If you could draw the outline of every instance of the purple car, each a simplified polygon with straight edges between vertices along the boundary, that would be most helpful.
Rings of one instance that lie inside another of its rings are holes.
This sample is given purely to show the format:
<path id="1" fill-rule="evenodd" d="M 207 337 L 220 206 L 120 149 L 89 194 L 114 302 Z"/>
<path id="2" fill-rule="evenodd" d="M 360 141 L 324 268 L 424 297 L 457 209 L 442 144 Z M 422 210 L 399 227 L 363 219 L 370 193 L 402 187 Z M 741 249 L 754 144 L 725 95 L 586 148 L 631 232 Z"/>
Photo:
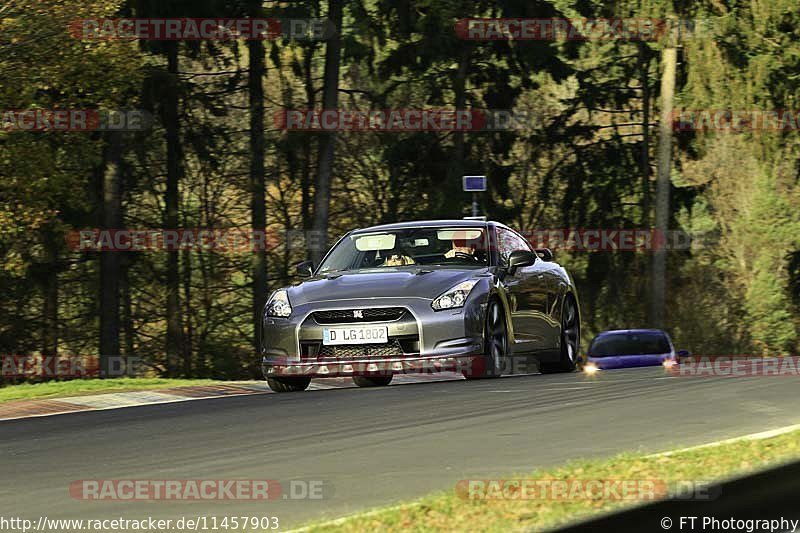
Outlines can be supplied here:
<path id="1" fill-rule="evenodd" d="M 634 329 L 630 330 L 618 330 L 602 332 L 593 339 L 590 345 L 584 367 L 584 372 L 593 373 L 599 370 L 662 365 L 668 368 L 679 363 L 679 358 L 689 356 L 688 352 L 684 350 L 676 352 L 669 336 L 666 332 L 656 329 Z"/>

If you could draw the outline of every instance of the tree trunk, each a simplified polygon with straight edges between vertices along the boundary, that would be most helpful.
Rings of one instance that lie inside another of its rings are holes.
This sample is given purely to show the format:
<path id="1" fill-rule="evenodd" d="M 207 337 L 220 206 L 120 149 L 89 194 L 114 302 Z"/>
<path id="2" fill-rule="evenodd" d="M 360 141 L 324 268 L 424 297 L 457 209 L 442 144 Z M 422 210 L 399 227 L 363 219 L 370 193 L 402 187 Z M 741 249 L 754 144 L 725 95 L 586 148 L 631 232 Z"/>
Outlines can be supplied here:
<path id="1" fill-rule="evenodd" d="M 130 282 L 130 258 L 124 255 L 121 259 L 120 289 L 122 301 L 122 327 L 124 342 L 124 352 L 127 364 L 131 364 L 131 359 L 134 354 L 134 338 L 133 315 L 133 307 Z"/>
<path id="2" fill-rule="evenodd" d="M 101 287 L 100 310 L 100 369 L 101 377 L 109 377 L 109 371 L 119 367 L 120 343 L 120 254 L 109 250 L 109 252 L 100 253 L 100 283 Z M 121 172 L 122 146 L 122 133 L 112 131 L 108 136 L 105 158 L 105 166 L 102 181 L 102 228 L 116 231 L 122 227 Z M 116 365 L 109 366 L 110 357 L 117 358 Z"/>
<path id="3" fill-rule="evenodd" d="M 440 209 L 438 215 L 450 218 L 461 218 L 463 214 L 462 206 L 460 201 L 453 202 L 454 198 L 460 200 L 464 198 L 462 187 L 462 177 L 464 173 L 465 143 L 465 132 L 456 129 L 453 133 L 453 148 L 452 157 L 448 165 L 449 175 L 447 182 L 441 190 L 445 193 L 439 200 Z M 453 87 L 455 98 L 455 108 L 457 112 L 466 109 L 466 82 L 471 54 L 471 47 L 467 44 L 463 44 Z"/>
<path id="4" fill-rule="evenodd" d="M 43 228 L 44 234 L 43 236 L 46 258 L 42 280 L 43 300 L 43 335 L 42 356 L 56 356 L 58 351 L 58 335 L 59 331 L 58 310 L 58 278 L 59 262 L 58 251 L 54 229 L 50 226 Z"/>
<path id="5" fill-rule="evenodd" d="M 651 100 L 649 83 L 650 52 L 648 43 L 638 41 L 639 53 L 640 85 L 642 86 L 642 140 L 641 159 L 642 185 L 642 222 L 645 227 L 649 227 L 650 223 L 650 178 L 651 174 L 650 161 L 650 104 Z"/>
<path id="6" fill-rule="evenodd" d="M 310 134 L 302 133 L 306 138 L 303 144 L 303 167 L 301 177 L 301 188 L 302 200 L 301 207 L 303 230 L 305 234 L 312 228 L 311 205 L 311 181 L 310 177 L 311 173 L 312 138 Z M 315 96 L 312 66 L 313 55 L 317 44 L 313 42 L 308 45 L 304 59 L 305 88 L 306 98 L 306 108 L 310 110 L 315 108 Z"/>
<path id="7" fill-rule="evenodd" d="M 670 178 L 672 151 L 672 124 L 673 104 L 677 64 L 677 49 L 673 46 L 668 46 L 663 49 L 662 56 L 661 101 L 661 115 L 659 127 L 658 162 L 655 214 L 655 226 L 656 234 L 660 237 L 666 237 L 668 228 L 670 211 L 670 192 L 671 182 Z M 665 246 L 658 246 L 654 252 L 653 263 L 653 287 L 651 316 L 654 327 L 663 328 L 665 321 L 666 263 L 666 251 Z"/>
<path id="8" fill-rule="evenodd" d="M 256 354 L 260 353 L 261 314 L 267 298 L 267 275 L 266 228 L 266 189 L 264 164 L 265 152 L 264 121 L 264 102 L 263 79 L 265 67 L 263 42 L 258 40 L 249 40 L 248 44 L 249 56 L 249 76 L 248 80 L 250 121 L 250 177 L 251 199 L 251 218 L 252 230 L 258 238 L 254 241 L 264 245 L 257 246 L 252 257 L 253 283 L 253 344 Z"/>
<path id="9" fill-rule="evenodd" d="M 170 41 L 167 45 L 168 68 L 169 78 L 165 98 L 165 124 L 167 151 L 167 179 L 165 195 L 165 207 L 164 226 L 166 230 L 177 230 L 179 221 L 179 191 L 178 186 L 182 171 L 180 141 L 178 78 L 178 42 Z M 183 353 L 182 346 L 182 328 L 180 299 L 179 250 L 168 250 L 167 255 L 166 288 L 166 307 L 167 335 L 166 339 L 167 367 L 170 376 L 176 376 Z"/>
<path id="10" fill-rule="evenodd" d="M 389 174 L 388 187 L 388 195 L 387 199 L 386 212 L 381 218 L 381 223 L 390 223 L 399 221 L 399 201 L 401 193 L 400 181 L 397 168 L 393 167 L 388 169 Z"/>
<path id="11" fill-rule="evenodd" d="M 192 308 L 192 293 L 191 288 L 192 270 L 191 253 L 188 249 L 182 251 L 183 259 L 183 285 L 185 316 L 185 336 L 183 340 L 183 375 L 186 377 L 193 377 L 192 353 L 194 344 L 193 339 L 194 331 L 193 331 Z"/>
<path id="12" fill-rule="evenodd" d="M 310 241 L 310 256 L 317 265 L 327 249 L 328 235 L 328 222 L 330 202 L 330 193 L 335 150 L 336 132 L 325 132 L 320 134 L 316 181 L 315 187 L 313 237 Z M 328 18 L 337 30 L 336 34 L 327 41 L 324 73 L 323 98 L 323 110 L 335 110 L 338 104 L 339 74 L 340 67 L 341 45 L 340 29 L 342 25 L 343 11 L 343 0 L 329 0 Z"/>

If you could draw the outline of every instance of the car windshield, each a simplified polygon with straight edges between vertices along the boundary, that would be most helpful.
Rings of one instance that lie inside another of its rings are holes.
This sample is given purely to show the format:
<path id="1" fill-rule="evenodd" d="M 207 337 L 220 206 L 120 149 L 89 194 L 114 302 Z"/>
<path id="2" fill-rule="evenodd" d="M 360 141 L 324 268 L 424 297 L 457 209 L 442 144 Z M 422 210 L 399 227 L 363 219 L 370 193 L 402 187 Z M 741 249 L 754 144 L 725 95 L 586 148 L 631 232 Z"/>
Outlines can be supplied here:
<path id="1" fill-rule="evenodd" d="M 320 266 L 319 273 L 336 271 L 411 266 L 437 266 L 482 267 L 488 265 L 486 232 L 483 228 L 461 227 L 428 227 L 424 228 L 410 228 L 364 233 L 352 234 L 341 240 L 329 254 Z"/>
<path id="2" fill-rule="evenodd" d="M 594 339 L 591 344 L 588 353 L 590 357 L 602 357 L 669 353 L 671 349 L 667 338 L 663 333 L 655 332 L 626 332 L 605 335 Z"/>

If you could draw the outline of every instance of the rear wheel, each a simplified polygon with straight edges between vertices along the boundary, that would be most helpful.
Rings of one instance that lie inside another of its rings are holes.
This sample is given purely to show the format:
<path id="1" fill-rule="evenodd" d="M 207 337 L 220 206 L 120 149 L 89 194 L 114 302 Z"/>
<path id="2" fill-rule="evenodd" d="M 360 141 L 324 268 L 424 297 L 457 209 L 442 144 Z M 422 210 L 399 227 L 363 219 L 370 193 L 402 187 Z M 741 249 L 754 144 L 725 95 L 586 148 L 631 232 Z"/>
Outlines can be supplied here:
<path id="1" fill-rule="evenodd" d="M 572 296 L 568 295 L 565 298 L 562 313 L 560 358 L 558 362 L 542 362 L 540 365 L 540 372 L 544 374 L 566 372 L 572 372 L 576 369 L 578 362 L 578 353 L 580 342 L 580 326 L 576 302 Z"/>
<path id="2" fill-rule="evenodd" d="M 271 390 L 278 393 L 304 391 L 309 385 L 312 378 L 277 378 L 271 377 L 266 380 Z"/>
<path id="3" fill-rule="evenodd" d="M 389 385 L 392 380 L 393 375 L 386 376 L 369 377 L 365 376 L 353 376 L 353 380 L 355 384 L 359 387 L 374 387 L 385 386 Z"/>
<path id="4" fill-rule="evenodd" d="M 508 336 L 504 312 L 501 304 L 498 300 L 494 299 L 490 301 L 487 311 L 484 344 L 484 356 L 474 358 L 471 370 L 463 372 L 464 377 L 468 379 L 474 379 L 500 377 L 502 373 L 503 362 L 508 350 Z"/>

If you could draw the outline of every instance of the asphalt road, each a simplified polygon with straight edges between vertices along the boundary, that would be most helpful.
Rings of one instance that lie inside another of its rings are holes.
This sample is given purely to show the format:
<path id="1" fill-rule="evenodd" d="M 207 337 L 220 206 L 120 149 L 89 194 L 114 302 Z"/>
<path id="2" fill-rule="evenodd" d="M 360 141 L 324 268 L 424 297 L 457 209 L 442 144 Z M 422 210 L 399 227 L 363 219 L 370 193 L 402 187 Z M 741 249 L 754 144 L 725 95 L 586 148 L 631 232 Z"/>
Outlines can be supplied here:
<path id="1" fill-rule="evenodd" d="M 0 422 L 0 446 L 3 464 L 0 488 L 0 516 L 79 518 L 215 516 L 278 516 L 282 528 L 322 517 L 333 517 L 413 498 L 435 490 L 452 490 L 458 480 L 527 472 L 575 458 L 600 457 L 631 450 L 651 452 L 692 445 L 800 423 L 799 378 L 789 377 L 667 377 L 661 367 L 603 372 L 594 378 L 578 374 L 516 376 L 493 380 L 468 382 L 461 380 L 393 386 L 380 389 L 344 389 L 236 397 Z M 71 498 L 68 488 L 72 481 L 88 479 L 275 479 L 286 485 L 290 480 L 323 481 L 322 498 L 301 500 L 192 502 L 143 501 L 83 501 Z"/>

